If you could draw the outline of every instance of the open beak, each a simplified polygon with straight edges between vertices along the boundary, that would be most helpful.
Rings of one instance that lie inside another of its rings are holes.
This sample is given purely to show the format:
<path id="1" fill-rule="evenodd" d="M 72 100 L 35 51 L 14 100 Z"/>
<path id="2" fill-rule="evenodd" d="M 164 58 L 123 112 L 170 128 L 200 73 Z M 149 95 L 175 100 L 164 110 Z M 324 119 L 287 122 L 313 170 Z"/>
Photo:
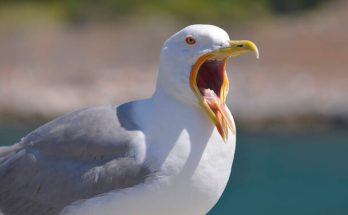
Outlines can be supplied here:
<path id="1" fill-rule="evenodd" d="M 234 134 L 236 130 L 234 122 L 226 104 L 226 99 L 229 88 L 229 83 L 226 71 L 226 66 L 228 58 L 232 56 L 237 56 L 249 52 L 254 52 L 257 58 L 259 58 L 259 54 L 257 46 L 253 42 L 246 40 L 237 40 L 239 41 L 230 40 L 227 47 L 220 48 L 207 53 L 199 57 L 195 64 L 192 67 L 190 75 L 190 84 L 191 88 L 198 99 L 202 107 L 208 114 L 210 118 L 215 125 L 222 138 L 226 142 L 228 138 L 228 129 Z"/>

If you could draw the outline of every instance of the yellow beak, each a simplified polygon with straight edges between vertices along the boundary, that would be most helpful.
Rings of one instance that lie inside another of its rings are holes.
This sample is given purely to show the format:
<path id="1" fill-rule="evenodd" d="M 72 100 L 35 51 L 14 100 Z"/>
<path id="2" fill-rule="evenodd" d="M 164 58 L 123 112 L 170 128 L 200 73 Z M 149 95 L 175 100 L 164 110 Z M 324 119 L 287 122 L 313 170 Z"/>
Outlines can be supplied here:
<path id="1" fill-rule="evenodd" d="M 190 84 L 191 88 L 198 99 L 200 104 L 207 113 L 210 118 L 215 125 L 222 138 L 226 142 L 228 138 L 228 130 L 230 129 L 233 134 L 235 133 L 235 125 L 232 117 L 225 103 L 228 92 L 229 86 L 228 78 L 225 70 L 228 58 L 232 56 L 237 56 L 249 52 L 255 53 L 256 57 L 259 58 L 259 54 L 257 46 L 252 42 L 248 40 L 230 40 L 227 47 L 217 49 L 200 56 L 196 62 L 192 67 L 190 75 Z M 206 62 L 217 62 L 217 64 L 221 64 L 221 66 L 216 66 L 222 71 L 209 71 L 205 68 Z M 217 78 L 221 77 L 221 80 L 210 80 L 215 75 L 209 74 L 209 80 L 200 76 L 209 73 L 220 73 L 215 77 Z M 209 81 L 210 81 L 214 84 L 219 83 L 219 89 L 214 91 L 206 87 L 209 86 Z M 204 88 L 201 83 L 203 78 L 204 80 Z"/>
<path id="2" fill-rule="evenodd" d="M 230 40 L 229 42 L 228 40 L 229 46 L 222 48 L 212 52 L 213 53 L 217 55 L 230 57 L 231 56 L 238 56 L 245 53 L 250 52 L 256 53 L 255 54 L 257 59 L 259 59 L 259 52 L 257 46 L 252 42 L 248 40 Z"/>

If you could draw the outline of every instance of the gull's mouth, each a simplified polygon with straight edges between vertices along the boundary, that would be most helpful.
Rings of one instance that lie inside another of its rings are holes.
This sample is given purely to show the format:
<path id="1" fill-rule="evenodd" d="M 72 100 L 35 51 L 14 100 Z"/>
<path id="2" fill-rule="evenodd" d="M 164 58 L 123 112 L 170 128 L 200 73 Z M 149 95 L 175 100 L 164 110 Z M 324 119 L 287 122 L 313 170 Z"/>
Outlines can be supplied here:
<path id="1" fill-rule="evenodd" d="M 215 125 L 222 138 L 227 142 L 229 129 L 234 135 L 235 131 L 235 125 L 228 108 L 225 103 L 228 92 L 229 86 L 228 78 L 226 72 L 226 66 L 228 58 L 232 56 L 236 56 L 248 51 L 252 51 L 255 52 L 258 58 L 258 51 L 256 45 L 249 41 L 229 41 L 230 46 L 207 53 L 201 56 L 192 67 L 190 78 L 190 82 L 191 88 L 198 99 L 200 104 L 208 114 L 210 118 Z"/>
<path id="2" fill-rule="evenodd" d="M 228 80 L 225 69 L 227 61 L 227 57 L 221 59 L 215 58 L 210 53 L 200 57 L 193 67 L 191 74 L 192 83 L 191 86 L 193 88 L 196 95 L 199 99 L 201 104 L 206 111 L 213 122 L 215 124 L 218 131 L 224 140 L 226 141 L 228 136 L 228 127 L 235 134 L 235 126 L 232 118 L 225 103 L 229 85 Z"/>
<path id="3" fill-rule="evenodd" d="M 221 60 L 215 59 L 208 59 L 201 65 L 198 72 L 197 77 L 196 83 L 199 90 L 203 97 L 216 97 L 221 98 L 222 85 L 225 79 L 226 74 L 225 71 L 226 59 Z"/>

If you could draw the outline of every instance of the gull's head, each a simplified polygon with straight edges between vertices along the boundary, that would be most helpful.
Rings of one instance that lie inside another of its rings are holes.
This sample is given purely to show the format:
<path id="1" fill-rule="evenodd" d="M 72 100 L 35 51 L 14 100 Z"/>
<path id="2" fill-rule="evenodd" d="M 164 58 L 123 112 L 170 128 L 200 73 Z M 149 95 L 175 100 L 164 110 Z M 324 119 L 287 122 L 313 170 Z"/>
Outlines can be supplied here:
<path id="1" fill-rule="evenodd" d="M 227 140 L 229 128 L 233 133 L 235 128 L 227 107 L 225 103 L 228 92 L 229 86 L 228 78 L 225 70 L 227 61 L 230 57 L 239 55 L 249 52 L 254 52 L 258 59 L 258 50 L 256 46 L 253 42 L 246 40 L 230 40 L 228 34 L 222 29 L 218 27 L 210 25 L 191 25 L 174 34 L 163 45 L 160 58 L 160 64 L 158 82 L 158 86 L 164 90 L 170 95 L 175 97 L 183 102 L 194 104 L 198 104 L 208 115 L 217 128 L 223 139 Z"/>

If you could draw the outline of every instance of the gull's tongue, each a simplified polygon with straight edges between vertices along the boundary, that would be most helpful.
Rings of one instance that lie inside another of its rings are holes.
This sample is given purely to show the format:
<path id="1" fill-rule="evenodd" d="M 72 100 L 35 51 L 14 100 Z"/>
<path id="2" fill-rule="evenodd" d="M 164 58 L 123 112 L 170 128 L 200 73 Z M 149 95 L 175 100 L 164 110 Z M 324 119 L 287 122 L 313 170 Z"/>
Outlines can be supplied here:
<path id="1" fill-rule="evenodd" d="M 216 128 L 217 126 L 218 131 L 225 141 L 227 139 L 228 131 L 228 127 L 233 131 L 231 132 L 235 132 L 234 129 L 233 124 L 226 110 L 227 109 L 225 105 L 216 94 L 213 90 L 209 89 L 201 89 L 203 96 L 208 105 L 214 113 L 216 117 L 217 121 Z"/>

